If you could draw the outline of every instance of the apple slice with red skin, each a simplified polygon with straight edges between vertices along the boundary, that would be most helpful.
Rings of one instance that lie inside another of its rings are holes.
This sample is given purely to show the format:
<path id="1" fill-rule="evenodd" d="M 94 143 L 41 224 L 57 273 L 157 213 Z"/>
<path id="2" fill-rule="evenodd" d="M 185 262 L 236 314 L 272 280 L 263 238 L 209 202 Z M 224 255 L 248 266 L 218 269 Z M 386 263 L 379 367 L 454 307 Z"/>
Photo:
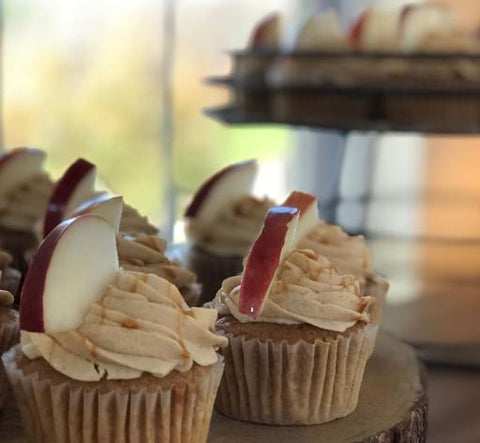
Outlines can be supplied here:
<path id="1" fill-rule="evenodd" d="M 315 226 L 319 220 L 319 216 L 317 198 L 311 194 L 299 191 L 293 191 L 283 203 L 282 206 L 293 207 L 298 208 L 299 212 L 299 219 L 296 230 L 296 237 L 297 241 L 307 235 Z"/>
<path id="2" fill-rule="evenodd" d="M 78 207 L 75 210 L 71 217 L 76 217 L 81 215 L 90 214 L 98 216 L 106 220 L 111 223 L 117 233 L 119 232 L 119 228 L 123 209 L 123 200 L 122 196 L 113 196 L 106 193 L 103 193 L 83 203 Z"/>
<path id="3" fill-rule="evenodd" d="M 257 163 L 254 159 L 244 162 L 233 164 L 221 170 L 208 179 L 199 189 L 185 212 L 185 217 L 190 218 L 194 218 L 202 222 L 207 223 L 215 219 L 216 215 L 220 210 L 231 202 L 239 199 L 250 194 L 253 186 L 257 171 Z"/>
<path id="4" fill-rule="evenodd" d="M 264 50 L 268 49 L 270 50 L 277 49 L 279 45 L 280 35 L 279 26 L 280 28 L 280 14 L 275 12 L 266 16 L 259 22 L 257 24 L 252 32 L 248 46 L 252 49 L 257 50 Z"/>
<path id="5" fill-rule="evenodd" d="M 43 171 L 43 167 L 46 157 L 45 152 L 39 149 L 33 148 L 21 147 L 12 150 L 4 154 L 0 158 L 0 193 L 4 195 L 13 189 L 27 182 L 31 178 L 39 174 Z"/>
<path id="6" fill-rule="evenodd" d="M 354 48 L 360 48 L 360 42 L 364 26 L 366 22 L 367 16 L 369 11 L 368 10 L 361 13 L 354 22 L 350 29 L 349 34 L 349 40 Z"/>
<path id="7" fill-rule="evenodd" d="M 295 232 L 298 220 L 299 209 L 290 207 L 273 207 L 267 213 L 262 230 L 251 249 L 246 262 L 240 287 L 239 311 L 252 317 L 256 318 L 261 311 L 269 291 L 279 268 L 283 260 L 295 247 Z"/>
<path id="8" fill-rule="evenodd" d="M 407 51 L 415 50 L 417 44 L 421 42 L 427 35 L 433 32 L 446 32 L 454 29 L 457 25 L 456 17 L 452 9 L 445 5 L 429 3 L 417 4 L 406 5 L 402 10 L 400 16 L 399 35 L 400 33 L 400 49 Z"/>
<path id="9" fill-rule="evenodd" d="M 94 188 L 96 177 L 96 166 L 84 159 L 77 159 L 66 171 L 56 184 L 49 201 L 44 221 L 44 237 L 54 228 L 65 219 L 69 217 L 74 210 L 82 203 L 92 198 L 95 193 Z"/>
<path id="10" fill-rule="evenodd" d="M 116 234 L 112 225 L 102 218 L 92 215 L 85 215 L 67 220 L 56 226 L 42 242 L 32 260 L 22 288 L 20 307 L 20 330 L 42 333 L 52 333 L 75 329 L 81 325 L 91 304 L 101 299 L 108 284 L 112 282 L 119 267 L 116 244 Z"/>

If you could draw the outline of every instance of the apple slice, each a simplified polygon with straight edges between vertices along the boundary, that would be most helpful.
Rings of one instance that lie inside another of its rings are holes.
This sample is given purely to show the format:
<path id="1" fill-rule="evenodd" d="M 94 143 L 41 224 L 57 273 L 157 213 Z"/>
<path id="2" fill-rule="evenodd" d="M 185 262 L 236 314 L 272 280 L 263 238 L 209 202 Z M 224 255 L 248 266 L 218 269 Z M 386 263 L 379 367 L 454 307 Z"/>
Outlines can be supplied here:
<path id="1" fill-rule="evenodd" d="M 252 32 L 248 46 L 252 49 L 257 50 L 270 50 L 277 49 L 279 45 L 280 35 L 280 14 L 275 12 L 267 15 L 259 22 L 257 24 Z"/>
<path id="2" fill-rule="evenodd" d="M 119 267 L 116 245 L 116 234 L 112 225 L 100 217 L 92 215 L 84 215 L 63 222 L 53 229 L 40 245 L 30 264 L 21 293 L 20 312 L 20 329 L 26 331 L 52 333 L 75 329 L 80 326 L 91 304 L 101 299 L 108 284 L 112 282 Z"/>
<path id="3" fill-rule="evenodd" d="M 78 207 L 75 210 L 71 217 L 76 217 L 82 215 L 89 214 L 96 215 L 110 222 L 118 234 L 123 208 L 123 200 L 122 196 L 112 196 L 106 193 L 103 193 L 83 203 Z"/>
<path id="4" fill-rule="evenodd" d="M 228 166 L 215 174 L 210 178 L 199 188 L 192 201 L 186 210 L 185 215 L 188 218 L 195 218 L 207 223 L 213 220 L 220 209 L 229 203 L 250 194 L 253 186 L 257 171 L 257 163 L 254 159 Z"/>
<path id="5" fill-rule="evenodd" d="M 299 209 L 290 207 L 273 207 L 267 213 L 262 230 L 252 247 L 248 256 L 243 274 L 240 288 L 239 311 L 254 318 L 261 312 L 264 303 L 277 272 L 285 256 L 293 250 L 295 245 L 295 232 L 298 220 Z"/>
<path id="6" fill-rule="evenodd" d="M 0 193 L 4 195 L 13 189 L 28 181 L 29 179 L 42 172 L 46 156 L 45 152 L 39 149 L 23 147 L 11 150 L 0 157 Z"/>
<path id="7" fill-rule="evenodd" d="M 436 33 L 444 33 L 455 29 L 458 25 L 457 18 L 452 9 L 445 5 L 427 3 L 425 4 L 418 4 L 408 5 L 403 8 L 400 17 L 400 49 L 407 52 L 417 49 L 417 46 L 429 35 Z"/>
<path id="8" fill-rule="evenodd" d="M 348 44 L 345 34 L 342 30 L 336 13 L 332 9 L 326 13 L 319 13 L 311 15 L 300 30 L 296 39 L 295 50 L 305 51 L 322 49 L 331 50 L 346 48 Z"/>
<path id="9" fill-rule="evenodd" d="M 319 216 L 317 198 L 311 194 L 299 191 L 293 191 L 281 206 L 292 207 L 299 209 L 299 219 L 295 237 L 297 241 L 307 235 L 319 221 Z"/>
<path id="10" fill-rule="evenodd" d="M 95 194 L 94 188 L 96 177 L 96 166 L 93 164 L 83 159 L 77 159 L 66 171 L 56 184 L 49 201 L 44 221 L 44 237 L 62 221 L 72 214 L 75 209 L 82 203 L 92 198 Z"/>
<path id="11" fill-rule="evenodd" d="M 399 18 L 398 13 L 385 11 L 370 10 L 366 10 L 359 16 L 350 29 L 349 36 L 350 43 L 354 48 L 369 51 L 392 51 L 396 50 L 398 45 L 399 25 Z"/>

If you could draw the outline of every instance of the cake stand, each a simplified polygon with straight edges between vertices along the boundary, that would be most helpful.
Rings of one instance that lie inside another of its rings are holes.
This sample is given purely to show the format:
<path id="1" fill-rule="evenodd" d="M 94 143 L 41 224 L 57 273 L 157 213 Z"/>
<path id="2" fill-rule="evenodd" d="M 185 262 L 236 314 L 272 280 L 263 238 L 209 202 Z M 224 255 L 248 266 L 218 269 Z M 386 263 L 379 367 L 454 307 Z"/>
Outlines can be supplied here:
<path id="1" fill-rule="evenodd" d="M 339 131 L 344 140 L 350 131 L 407 132 L 426 134 L 455 134 L 459 135 L 480 134 L 480 89 L 478 84 L 465 82 L 451 82 L 446 88 L 436 84 L 409 85 L 404 83 L 350 84 L 337 85 L 327 82 L 322 85 L 299 81 L 280 86 L 271 86 L 268 81 L 267 66 L 292 60 L 308 68 L 311 64 L 333 62 L 347 58 L 353 63 L 363 63 L 367 61 L 380 67 L 382 62 L 394 61 L 422 67 L 434 66 L 454 59 L 480 71 L 480 56 L 460 54 L 446 55 L 433 54 L 408 56 L 393 54 L 301 53 L 287 55 L 278 53 L 238 51 L 231 53 L 233 73 L 225 77 L 211 77 L 206 80 L 209 84 L 228 88 L 231 93 L 231 101 L 228 105 L 204 110 L 206 114 L 222 122 L 230 124 L 282 124 L 299 127 Z M 480 323 L 477 318 L 480 305 L 478 294 L 479 282 L 473 281 L 462 287 L 462 295 L 453 287 L 440 287 L 430 288 L 412 301 L 397 307 L 387 306 L 383 324 L 401 338 L 416 346 L 421 356 L 431 362 L 480 367 Z M 433 109 L 434 103 L 442 103 L 441 119 L 418 117 L 414 122 L 391 118 L 389 111 L 397 103 L 402 106 L 406 97 L 410 100 L 419 100 L 426 109 Z M 340 101 L 352 99 L 359 112 L 336 113 L 333 119 L 321 97 L 338 97 Z M 297 95 L 306 99 L 297 101 L 298 107 L 292 107 L 292 112 L 279 116 L 276 107 L 278 95 L 293 96 Z M 302 111 L 302 103 L 314 113 L 315 105 L 321 110 L 316 117 Z M 337 223 L 335 215 L 326 214 L 324 218 L 331 223 Z M 468 118 L 463 119 L 462 110 L 472 110 Z M 341 201 L 338 188 L 333 201 Z"/>
<path id="2" fill-rule="evenodd" d="M 379 442 L 416 443 L 425 442 L 427 423 L 427 402 L 425 392 L 423 369 L 411 348 L 400 342 L 392 336 L 384 332 L 379 334 L 375 352 L 367 364 L 357 409 L 349 416 L 326 424 L 315 426 L 291 426 L 281 427 L 256 425 L 234 420 L 215 414 L 212 423 L 208 443 L 255 443 L 260 441 L 282 443 L 327 442 L 344 443 L 363 442 L 374 443 Z M 11 398 L 5 409 L 0 415 L 0 442 L 5 443 L 25 443 L 24 433 L 18 411 Z"/>

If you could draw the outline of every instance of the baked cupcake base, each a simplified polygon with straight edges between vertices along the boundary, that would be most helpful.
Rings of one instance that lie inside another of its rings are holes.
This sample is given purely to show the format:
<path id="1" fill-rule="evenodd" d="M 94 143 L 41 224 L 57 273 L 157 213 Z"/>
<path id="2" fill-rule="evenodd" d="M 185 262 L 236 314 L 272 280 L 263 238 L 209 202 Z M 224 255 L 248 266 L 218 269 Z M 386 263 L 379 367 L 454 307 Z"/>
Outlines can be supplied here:
<path id="1" fill-rule="evenodd" d="M 161 379 L 147 374 L 135 380 L 106 380 L 98 382 L 83 382 L 70 379 L 56 371 L 43 359 L 30 360 L 25 357 L 17 346 L 4 355 L 2 359 L 20 411 L 29 442 L 88 442 L 92 443 L 151 442 L 206 442 L 216 393 L 223 371 L 223 363 L 219 362 L 209 367 L 194 366 L 186 373 L 173 372 Z"/>
<path id="2" fill-rule="evenodd" d="M 229 338 L 229 346 L 221 352 L 225 357 L 225 375 L 220 387 L 215 409 L 226 416 L 250 422 L 281 425 L 303 425 L 324 423 L 350 414 L 356 407 L 365 366 L 374 349 L 377 325 L 355 325 L 344 333 L 336 333 L 305 325 L 280 325 L 269 323 L 254 323 L 242 324 L 229 315 L 217 321 L 217 329 Z"/>

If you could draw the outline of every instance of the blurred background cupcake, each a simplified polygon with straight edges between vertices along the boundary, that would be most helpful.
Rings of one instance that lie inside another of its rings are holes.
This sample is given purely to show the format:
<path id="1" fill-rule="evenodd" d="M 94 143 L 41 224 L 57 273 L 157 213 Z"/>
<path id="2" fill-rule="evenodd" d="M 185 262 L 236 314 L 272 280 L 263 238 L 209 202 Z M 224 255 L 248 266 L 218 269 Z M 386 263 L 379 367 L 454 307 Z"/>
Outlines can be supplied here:
<path id="1" fill-rule="evenodd" d="M 223 280 L 229 276 L 237 274 L 242 271 L 242 262 L 259 232 L 268 208 L 274 205 L 273 201 L 266 197 L 260 199 L 252 195 L 252 189 L 257 172 L 257 164 L 255 160 L 248 161 L 231 165 L 221 170 L 208 179 L 199 189 L 185 212 L 187 225 L 186 230 L 188 239 L 191 246 L 188 251 L 186 259 L 187 266 L 196 273 L 202 286 L 201 304 L 213 299 Z"/>
<path id="2" fill-rule="evenodd" d="M 34 247 L 37 243 L 35 232 L 35 227 L 44 215 L 52 186 L 51 180 L 43 168 L 46 155 L 42 150 L 30 148 L 17 148 L 3 154 L 0 160 L 0 248 L 7 250 L 13 256 L 13 265 L 20 269 L 24 269 L 25 265 L 24 252 Z"/>

